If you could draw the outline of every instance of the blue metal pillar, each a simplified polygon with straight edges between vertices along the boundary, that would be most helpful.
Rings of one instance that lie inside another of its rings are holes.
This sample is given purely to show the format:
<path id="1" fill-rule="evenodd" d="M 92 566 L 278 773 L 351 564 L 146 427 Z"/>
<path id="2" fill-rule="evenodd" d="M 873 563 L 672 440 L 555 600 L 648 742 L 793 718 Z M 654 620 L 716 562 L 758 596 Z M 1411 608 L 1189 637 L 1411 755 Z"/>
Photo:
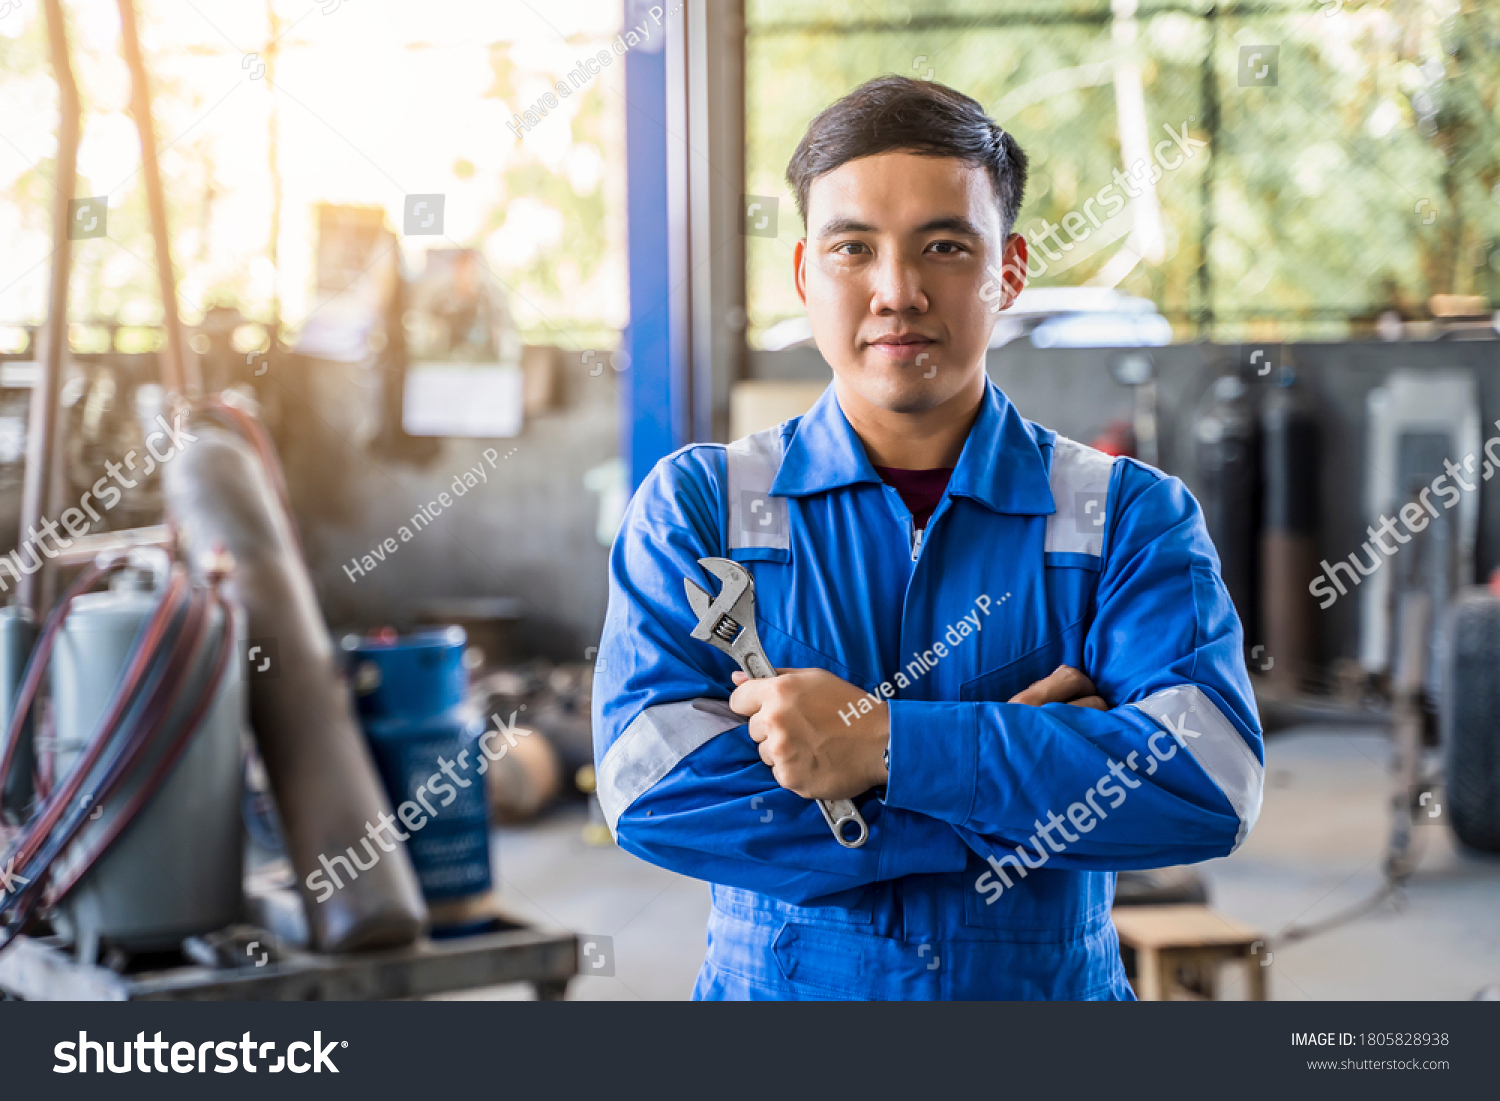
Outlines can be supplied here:
<path id="1" fill-rule="evenodd" d="M 628 467 L 631 490 L 635 489 L 658 460 L 688 442 L 676 410 L 683 404 L 686 363 L 675 362 L 672 333 L 668 148 L 667 55 L 662 48 L 664 28 L 654 27 L 652 49 L 636 47 L 625 54 L 626 114 L 627 238 L 630 318 L 625 337 L 629 366 L 621 392 L 621 455 Z M 624 0 L 626 27 L 640 22 L 644 5 L 635 0 Z"/>

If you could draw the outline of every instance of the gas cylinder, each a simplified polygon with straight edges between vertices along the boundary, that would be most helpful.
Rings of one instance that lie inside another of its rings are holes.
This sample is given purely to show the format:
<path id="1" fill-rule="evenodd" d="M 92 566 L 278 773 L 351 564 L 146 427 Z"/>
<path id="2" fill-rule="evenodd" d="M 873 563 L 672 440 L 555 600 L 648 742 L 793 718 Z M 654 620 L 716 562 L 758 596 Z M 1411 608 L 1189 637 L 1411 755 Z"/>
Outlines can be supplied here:
<path id="1" fill-rule="evenodd" d="M 1216 379 L 1196 414 L 1193 429 L 1195 462 L 1201 502 L 1208 530 L 1221 559 L 1221 574 L 1243 625 L 1247 645 L 1260 641 L 1256 599 L 1260 477 L 1259 430 L 1256 415 L 1244 383 L 1232 373 Z"/>
<path id="2" fill-rule="evenodd" d="M 393 829 L 403 838 L 432 914 L 434 932 L 442 931 L 442 911 L 473 912 L 458 904 L 488 896 L 492 886 L 485 774 L 490 762 L 478 743 L 485 727 L 482 718 L 466 705 L 465 631 L 455 626 L 398 636 L 393 632 L 346 637 L 343 643 L 361 724 L 398 820 Z"/>
<path id="3" fill-rule="evenodd" d="M 242 919 L 243 831 L 240 813 L 241 749 L 248 717 L 243 681 L 232 672 L 222 679 L 216 698 L 168 778 L 102 857 L 67 895 L 55 920 L 73 937 L 80 959 L 92 959 L 101 941 L 135 952 L 173 948 L 185 937 L 214 931 Z M 156 607 L 168 572 L 164 554 L 158 571 L 132 567 L 113 576 L 109 590 L 77 596 L 63 625 L 51 663 L 51 695 L 54 719 L 54 767 L 58 778 L 66 777 L 93 739 L 125 669 L 140 628 Z M 78 836 L 72 852 L 89 850 L 146 779 L 137 773 L 106 802 Z M 192 683 L 213 675 L 207 652 L 184 672 Z M 70 858 L 65 854 L 53 868 L 58 878 L 67 874 Z M 189 702 L 199 696 L 197 685 L 188 683 L 182 696 Z M 222 609 L 214 608 L 211 628 L 217 632 Z"/>
<path id="4" fill-rule="evenodd" d="M 1304 686 L 1316 659 L 1316 602 L 1306 588 L 1319 569 L 1316 545 L 1317 494 L 1318 490 L 1317 417 L 1311 399 L 1290 368 L 1283 368 L 1262 404 L 1261 415 L 1264 485 L 1261 545 L 1260 607 L 1265 655 L 1250 665 L 1290 691 Z"/>

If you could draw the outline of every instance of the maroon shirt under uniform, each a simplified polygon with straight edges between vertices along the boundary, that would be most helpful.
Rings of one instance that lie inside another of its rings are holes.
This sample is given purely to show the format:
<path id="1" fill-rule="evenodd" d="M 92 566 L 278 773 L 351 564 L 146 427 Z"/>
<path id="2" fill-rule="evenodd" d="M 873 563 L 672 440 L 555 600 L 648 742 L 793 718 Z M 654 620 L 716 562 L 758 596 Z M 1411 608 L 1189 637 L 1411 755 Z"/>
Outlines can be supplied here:
<path id="1" fill-rule="evenodd" d="M 912 470 L 879 466 L 874 466 L 876 471 L 885 483 L 895 488 L 913 517 L 914 524 L 917 529 L 924 529 L 946 490 L 953 468 L 942 468 L 926 470 Z"/>

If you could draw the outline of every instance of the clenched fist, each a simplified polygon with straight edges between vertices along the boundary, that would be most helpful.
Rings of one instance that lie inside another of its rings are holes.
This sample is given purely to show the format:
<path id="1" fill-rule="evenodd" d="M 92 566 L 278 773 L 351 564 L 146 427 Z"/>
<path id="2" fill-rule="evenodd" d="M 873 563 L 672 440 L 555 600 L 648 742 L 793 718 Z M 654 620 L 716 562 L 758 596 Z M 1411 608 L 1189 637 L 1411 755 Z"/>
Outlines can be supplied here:
<path id="1" fill-rule="evenodd" d="M 889 736 L 888 709 L 883 699 L 871 710 L 847 722 L 839 714 L 848 714 L 864 691 L 823 669 L 779 669 L 776 678 L 752 679 L 739 670 L 733 674 L 737 687 L 728 701 L 734 711 L 749 717 L 749 733 L 780 786 L 806 798 L 829 799 L 851 798 L 887 781 L 883 759 Z"/>

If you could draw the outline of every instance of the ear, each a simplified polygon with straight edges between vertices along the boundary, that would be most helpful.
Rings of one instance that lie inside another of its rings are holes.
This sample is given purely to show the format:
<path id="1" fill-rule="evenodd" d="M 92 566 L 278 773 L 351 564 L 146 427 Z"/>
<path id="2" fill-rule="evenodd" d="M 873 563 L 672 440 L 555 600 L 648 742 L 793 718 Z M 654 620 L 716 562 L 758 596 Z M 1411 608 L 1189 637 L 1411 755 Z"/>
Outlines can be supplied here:
<path id="1" fill-rule="evenodd" d="M 794 280 L 796 289 L 800 299 L 806 307 L 805 271 L 806 241 L 804 237 L 798 241 L 794 247 L 793 261 L 794 265 Z"/>
<path id="2" fill-rule="evenodd" d="M 1020 234 L 1013 233 L 1007 238 L 1002 255 L 1001 294 L 995 301 L 993 308 L 996 313 L 1009 307 L 1024 288 L 1027 280 L 1028 248 L 1025 237 Z"/>

